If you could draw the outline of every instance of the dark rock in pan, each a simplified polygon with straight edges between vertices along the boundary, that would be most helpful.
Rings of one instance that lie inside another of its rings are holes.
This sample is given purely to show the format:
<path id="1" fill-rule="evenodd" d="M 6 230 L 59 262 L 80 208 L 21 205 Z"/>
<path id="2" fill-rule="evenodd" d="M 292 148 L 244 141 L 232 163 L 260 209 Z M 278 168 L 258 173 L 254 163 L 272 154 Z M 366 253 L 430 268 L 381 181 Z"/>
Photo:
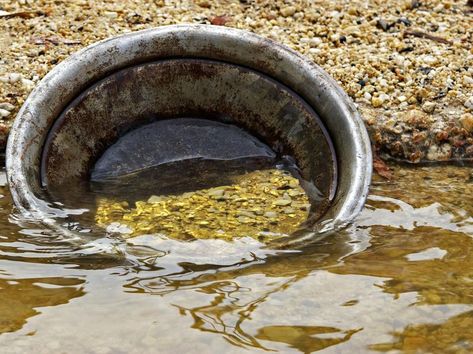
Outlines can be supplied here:
<path id="1" fill-rule="evenodd" d="M 247 158 L 256 158 L 275 159 L 276 155 L 269 147 L 241 129 L 232 125 L 203 119 L 181 118 L 153 122 L 131 131 L 126 134 L 107 150 L 97 162 L 91 174 L 91 180 L 96 182 L 125 177 L 152 168 L 167 164 L 173 164 L 180 161 L 197 159 L 206 160 L 235 160 Z"/>
<path id="2" fill-rule="evenodd" d="M 267 146 L 251 135 L 236 126 L 209 120 L 189 118 L 180 118 L 158 121 L 147 124 L 129 132 L 122 137 L 106 151 L 97 162 L 92 170 L 91 177 L 91 182 L 112 182 L 113 180 L 134 178 L 137 174 L 143 174 L 146 170 L 153 169 L 167 165 L 173 166 L 178 162 L 194 160 L 229 161 L 241 161 L 248 159 L 271 161 L 275 160 L 276 154 Z"/>

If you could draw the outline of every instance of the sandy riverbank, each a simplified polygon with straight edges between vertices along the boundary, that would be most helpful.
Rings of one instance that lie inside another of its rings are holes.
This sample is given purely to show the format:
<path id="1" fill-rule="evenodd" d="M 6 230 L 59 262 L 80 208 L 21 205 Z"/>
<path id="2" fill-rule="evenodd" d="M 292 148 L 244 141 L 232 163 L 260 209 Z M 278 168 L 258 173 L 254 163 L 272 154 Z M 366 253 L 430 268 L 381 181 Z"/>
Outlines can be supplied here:
<path id="1" fill-rule="evenodd" d="M 96 41 L 122 33 L 158 26 L 180 23 L 202 23 L 229 26 L 249 30 L 281 42 L 302 53 L 321 66 L 337 80 L 357 104 L 369 129 L 373 141 L 381 154 L 412 162 L 466 158 L 473 158 L 473 7 L 466 5 L 467 1 L 333 1 L 323 0 L 289 1 L 216 0 L 176 1 L 88 1 L 84 0 L 62 1 L 15 1 L 1 0 L 0 6 L 0 147 L 4 147 L 7 135 L 16 113 L 34 86 L 52 67 L 72 53 Z"/>

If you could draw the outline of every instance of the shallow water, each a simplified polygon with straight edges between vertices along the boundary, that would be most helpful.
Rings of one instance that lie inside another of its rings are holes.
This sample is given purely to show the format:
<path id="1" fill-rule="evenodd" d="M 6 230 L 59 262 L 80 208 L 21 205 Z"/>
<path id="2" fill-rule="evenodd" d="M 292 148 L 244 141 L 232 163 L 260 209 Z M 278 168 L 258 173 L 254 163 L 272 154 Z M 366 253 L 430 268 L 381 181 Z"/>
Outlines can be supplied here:
<path id="1" fill-rule="evenodd" d="M 311 353 L 319 350 L 328 353 L 392 352 L 471 353 L 473 349 L 473 179 L 469 168 L 436 167 L 415 169 L 396 168 L 393 183 L 375 177 L 366 206 L 356 223 L 344 232 L 317 242 L 299 251 L 278 251 L 264 249 L 263 245 L 252 239 L 240 239 L 232 243 L 221 240 L 203 240 L 187 243 L 144 236 L 124 241 L 105 237 L 72 239 L 19 219 L 12 214 L 12 205 L 7 189 L 2 187 L 0 203 L 0 340 L 1 352 L 68 353 L 232 353 L 273 351 Z"/>

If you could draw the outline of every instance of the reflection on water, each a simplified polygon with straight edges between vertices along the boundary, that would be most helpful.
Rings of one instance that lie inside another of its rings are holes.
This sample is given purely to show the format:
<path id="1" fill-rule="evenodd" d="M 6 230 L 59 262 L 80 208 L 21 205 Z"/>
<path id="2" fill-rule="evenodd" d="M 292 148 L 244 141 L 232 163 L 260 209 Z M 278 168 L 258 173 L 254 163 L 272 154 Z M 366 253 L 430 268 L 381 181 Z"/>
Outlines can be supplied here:
<path id="1" fill-rule="evenodd" d="M 394 182 L 375 179 L 369 200 L 357 223 L 344 232 L 316 242 L 298 251 L 265 249 L 256 239 L 244 238 L 231 242 L 220 240 L 199 240 L 190 243 L 148 235 L 122 240 L 107 236 L 72 240 L 10 216 L 11 202 L 5 189 L 0 204 L 1 232 L 0 237 L 0 344 L 4 352 L 135 353 L 184 353 L 221 352 L 230 353 L 275 351 L 301 353 L 393 352 L 470 353 L 473 349 L 473 186 L 468 168 L 437 167 L 416 169 L 396 168 Z"/>
<path id="2" fill-rule="evenodd" d="M 300 352 L 307 353 L 311 353 L 349 340 L 353 334 L 360 330 L 343 331 L 343 332 L 336 328 L 332 327 L 302 326 L 269 326 L 259 329 L 256 337 L 265 340 L 286 343 L 292 348 L 298 349 Z M 327 334 L 334 337 L 331 338 L 323 337 L 324 334 Z"/>
<path id="3" fill-rule="evenodd" d="M 71 278 L 35 278 L 29 279 L 8 280 L 0 279 L 0 297 L 2 300 L 0 303 L 0 333 L 12 332 L 22 328 L 28 318 L 40 314 L 39 307 L 54 306 L 66 303 L 73 298 L 81 296 L 85 293 L 77 286 L 83 283 L 83 280 Z"/>

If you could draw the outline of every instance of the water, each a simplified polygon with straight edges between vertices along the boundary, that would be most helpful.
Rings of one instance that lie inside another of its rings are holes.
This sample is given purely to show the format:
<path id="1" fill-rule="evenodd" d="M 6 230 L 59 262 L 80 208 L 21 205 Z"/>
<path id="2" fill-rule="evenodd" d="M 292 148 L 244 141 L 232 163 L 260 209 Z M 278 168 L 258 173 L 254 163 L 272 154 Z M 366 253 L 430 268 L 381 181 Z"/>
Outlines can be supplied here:
<path id="1" fill-rule="evenodd" d="M 6 187 L 1 187 L 0 216 L 2 227 L 0 242 L 0 343 L 2 353 L 157 353 L 230 353 L 275 351 L 308 353 L 320 350 L 326 353 L 396 352 L 471 353 L 473 349 L 473 179 L 469 168 L 437 167 L 416 169 L 396 168 L 394 181 L 390 182 L 375 178 L 366 206 L 354 225 L 345 231 L 296 251 L 268 250 L 255 239 L 242 239 L 232 242 L 220 240 L 199 240 L 189 243 L 172 240 L 160 241 L 148 236 L 122 240 L 107 237 L 72 239 L 12 216 L 12 204 Z"/>

